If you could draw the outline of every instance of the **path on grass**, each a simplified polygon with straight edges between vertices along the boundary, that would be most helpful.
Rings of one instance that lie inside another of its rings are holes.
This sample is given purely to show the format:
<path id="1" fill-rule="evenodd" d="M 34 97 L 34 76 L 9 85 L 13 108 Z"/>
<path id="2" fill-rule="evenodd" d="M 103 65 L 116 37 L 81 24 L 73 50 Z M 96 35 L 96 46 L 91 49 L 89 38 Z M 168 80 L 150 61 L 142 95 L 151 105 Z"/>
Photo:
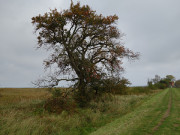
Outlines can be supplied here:
<path id="1" fill-rule="evenodd" d="M 92 135 L 179 135 L 180 133 L 180 89 L 176 89 L 174 88 L 172 89 L 167 89 L 162 91 L 151 97 L 135 110 L 132 112 L 124 116 L 119 118 L 103 127 L 92 133 Z"/>
<path id="2" fill-rule="evenodd" d="M 152 134 L 156 132 L 166 119 L 170 114 L 171 109 L 172 105 L 172 89 L 168 91 L 170 91 L 170 93 L 169 100 L 168 107 L 166 111 L 163 116 L 159 122 L 152 130 Z M 151 134 L 150 133 L 150 135 L 151 135 Z"/>

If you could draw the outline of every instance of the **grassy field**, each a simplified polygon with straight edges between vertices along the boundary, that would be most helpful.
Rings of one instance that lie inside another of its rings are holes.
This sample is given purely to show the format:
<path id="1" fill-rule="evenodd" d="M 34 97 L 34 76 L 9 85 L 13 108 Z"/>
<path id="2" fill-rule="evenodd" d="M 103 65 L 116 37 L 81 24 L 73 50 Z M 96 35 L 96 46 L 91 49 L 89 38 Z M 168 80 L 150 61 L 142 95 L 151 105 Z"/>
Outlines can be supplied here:
<path id="1" fill-rule="evenodd" d="M 142 104 L 156 95 L 156 93 L 150 94 L 127 95 L 119 96 L 114 96 L 104 95 L 99 102 L 91 102 L 89 107 L 84 109 L 77 108 L 75 113 L 69 113 L 66 111 L 64 111 L 60 114 L 50 113 L 44 110 L 43 104 L 46 99 L 50 97 L 50 94 L 44 89 L 11 89 L 5 88 L 7 89 L 0 89 L 0 135 L 50 135 L 48 134 L 55 135 L 85 135 L 94 132 L 107 124 L 115 121 L 119 118 L 125 116 L 137 108 Z"/>
<path id="2" fill-rule="evenodd" d="M 179 135 L 180 133 L 180 89 L 167 89 L 157 94 L 145 102 L 140 106 L 130 113 L 121 117 L 99 129 L 95 132 L 92 133 L 92 135 L 152 135 L 150 134 L 159 135 Z"/>
<path id="3" fill-rule="evenodd" d="M 144 94 L 129 95 L 115 96 L 104 95 L 99 102 L 91 102 L 89 107 L 83 109 L 77 108 L 75 112 L 71 113 L 64 111 L 60 114 L 50 113 L 43 109 L 43 105 L 45 100 L 50 97 L 50 93 L 44 89 L 0 89 L 0 135 L 69 135 L 88 135 L 86 134 L 99 135 L 147 135 L 155 134 L 160 135 L 179 135 L 180 131 L 180 89 L 168 89 L 152 93 Z"/>

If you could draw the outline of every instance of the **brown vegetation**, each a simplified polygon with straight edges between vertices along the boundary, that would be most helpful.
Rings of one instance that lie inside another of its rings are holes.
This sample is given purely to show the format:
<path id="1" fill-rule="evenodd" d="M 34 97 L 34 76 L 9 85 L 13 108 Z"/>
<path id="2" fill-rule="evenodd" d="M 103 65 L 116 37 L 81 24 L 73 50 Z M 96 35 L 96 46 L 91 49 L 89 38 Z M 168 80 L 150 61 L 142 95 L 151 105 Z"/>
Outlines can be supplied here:
<path id="1" fill-rule="evenodd" d="M 72 1 L 69 9 L 58 12 L 57 9 L 51 11 L 43 15 L 39 15 L 32 18 L 32 22 L 35 26 L 35 29 L 38 34 L 38 48 L 45 47 L 48 51 L 50 48 L 53 52 L 48 59 L 44 60 L 44 64 L 46 69 L 52 66 L 56 68 L 55 72 L 51 75 L 37 81 L 36 84 L 40 87 L 53 87 L 58 85 L 60 81 L 70 81 L 74 83 L 74 90 L 77 90 L 75 99 L 77 100 L 79 106 L 85 106 L 91 99 L 91 94 L 93 93 L 97 94 L 97 91 L 102 92 L 98 89 L 94 89 L 91 86 L 101 83 L 100 85 L 104 85 L 103 80 L 111 78 L 119 78 L 119 73 L 123 70 L 122 65 L 122 61 L 124 57 L 130 60 L 134 60 L 138 58 L 139 54 L 132 51 L 127 48 L 125 48 L 121 42 L 121 38 L 123 35 L 119 30 L 116 24 L 117 19 L 118 21 L 118 16 L 114 15 L 105 17 L 101 14 L 99 15 L 94 11 L 87 5 L 81 6 L 79 1 L 76 5 Z M 100 90 L 106 90 L 105 88 Z M 65 78 L 61 78 L 65 76 Z"/>

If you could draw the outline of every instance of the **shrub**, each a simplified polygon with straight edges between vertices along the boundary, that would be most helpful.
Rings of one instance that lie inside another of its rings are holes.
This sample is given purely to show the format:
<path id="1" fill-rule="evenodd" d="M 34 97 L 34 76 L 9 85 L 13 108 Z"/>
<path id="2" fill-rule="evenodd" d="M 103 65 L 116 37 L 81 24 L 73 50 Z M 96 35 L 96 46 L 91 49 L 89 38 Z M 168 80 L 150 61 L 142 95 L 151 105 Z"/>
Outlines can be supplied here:
<path id="1" fill-rule="evenodd" d="M 175 83 L 175 87 L 180 88 L 180 80 L 177 80 Z"/>
<path id="2" fill-rule="evenodd" d="M 106 79 L 102 80 L 102 83 L 100 84 L 98 88 L 99 88 L 99 91 L 103 91 L 108 93 L 117 94 L 124 94 L 126 93 L 127 85 L 131 84 L 130 83 L 127 79 L 123 78 L 122 79 L 118 78 L 108 78 L 110 79 Z"/>
<path id="3" fill-rule="evenodd" d="M 129 95 L 136 94 L 145 94 L 143 93 L 147 94 L 151 92 L 151 89 L 148 87 L 132 87 L 128 90 L 127 94 L 131 94 Z"/>
<path id="4" fill-rule="evenodd" d="M 59 97 L 55 98 L 50 98 L 45 102 L 44 106 L 45 110 L 49 111 L 47 112 L 56 113 L 60 113 L 65 110 L 66 111 L 70 113 L 75 112 L 76 108 L 76 104 L 75 103 L 72 99 L 68 98 Z"/>
<path id="5" fill-rule="evenodd" d="M 48 111 L 49 112 L 56 113 L 60 113 L 65 110 L 65 111 L 70 112 L 74 112 L 76 108 L 76 104 L 72 97 L 72 95 L 68 94 L 70 95 L 66 95 L 67 91 L 65 89 L 59 88 L 51 88 L 48 90 L 52 93 L 52 97 L 51 97 L 45 101 L 44 105 L 44 109 Z"/>

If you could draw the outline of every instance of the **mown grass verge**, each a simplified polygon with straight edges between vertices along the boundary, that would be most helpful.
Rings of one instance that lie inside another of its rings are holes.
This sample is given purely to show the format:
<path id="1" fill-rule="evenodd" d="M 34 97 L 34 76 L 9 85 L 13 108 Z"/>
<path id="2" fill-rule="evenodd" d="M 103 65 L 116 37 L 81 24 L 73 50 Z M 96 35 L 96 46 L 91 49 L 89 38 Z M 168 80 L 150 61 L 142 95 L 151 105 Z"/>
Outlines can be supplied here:
<path id="1" fill-rule="evenodd" d="M 171 101 L 172 103 L 169 115 L 163 122 L 159 128 L 155 133 L 154 131 L 154 135 L 164 135 L 162 134 L 169 135 L 179 135 L 180 133 L 180 89 L 173 88 L 174 89 L 171 89 L 172 95 L 171 99 L 173 101 Z"/>
<path id="2" fill-rule="evenodd" d="M 153 133 L 158 135 L 165 134 L 170 135 L 175 134 L 175 135 L 179 133 L 179 122 L 178 117 L 179 119 L 179 112 L 178 114 L 179 109 L 175 108 L 175 104 L 177 108 L 179 104 L 178 100 L 180 97 L 176 89 L 170 90 L 172 89 L 167 89 L 157 94 L 145 102 L 140 106 L 137 108 L 132 112 L 119 118 L 103 127 L 98 129 L 97 131 L 92 133 L 92 135 L 134 135 L 138 134 L 149 135 Z M 163 121 L 156 131 L 153 131 L 154 127 L 156 127 L 162 119 L 167 111 L 169 102 L 172 98 L 172 103 L 174 107 L 170 112 L 170 116 L 169 116 L 165 119 Z M 173 98 L 171 97 L 171 90 L 172 92 Z M 175 125 L 174 126 L 174 127 L 171 126 Z M 175 97 L 176 94 L 176 99 Z"/>

